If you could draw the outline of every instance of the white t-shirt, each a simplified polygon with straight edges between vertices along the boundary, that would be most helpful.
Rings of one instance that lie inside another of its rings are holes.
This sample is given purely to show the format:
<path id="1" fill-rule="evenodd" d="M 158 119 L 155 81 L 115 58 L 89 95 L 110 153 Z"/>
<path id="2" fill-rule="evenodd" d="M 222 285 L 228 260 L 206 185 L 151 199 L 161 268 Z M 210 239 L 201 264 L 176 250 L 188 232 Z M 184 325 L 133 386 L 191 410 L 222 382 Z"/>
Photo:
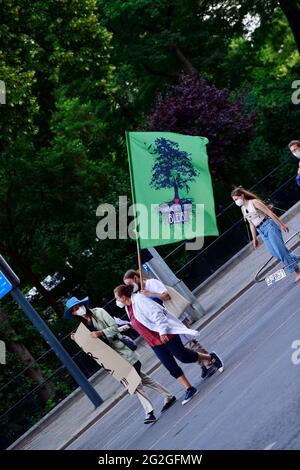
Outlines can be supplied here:
<path id="1" fill-rule="evenodd" d="M 144 288 L 151 293 L 155 293 L 162 294 L 167 292 L 167 290 L 164 284 L 160 281 L 156 279 L 148 279 L 144 281 Z"/>

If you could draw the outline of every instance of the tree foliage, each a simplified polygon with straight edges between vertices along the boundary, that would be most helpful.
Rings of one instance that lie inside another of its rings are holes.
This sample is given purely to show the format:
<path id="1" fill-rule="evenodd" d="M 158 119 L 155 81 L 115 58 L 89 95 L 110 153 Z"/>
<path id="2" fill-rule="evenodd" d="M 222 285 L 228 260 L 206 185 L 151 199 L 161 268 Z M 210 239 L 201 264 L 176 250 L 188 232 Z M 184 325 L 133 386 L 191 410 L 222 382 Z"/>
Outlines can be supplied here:
<path id="1" fill-rule="evenodd" d="M 199 172 L 193 165 L 190 154 L 184 150 L 180 150 L 178 143 L 164 138 L 157 138 L 154 144 L 151 148 L 151 155 L 155 155 L 155 160 L 152 167 L 152 176 L 150 184 L 154 189 L 169 188 L 174 188 L 174 200 L 180 200 L 179 189 L 185 189 L 188 193 L 189 189 L 189 183 L 193 181 Z"/>
<path id="2" fill-rule="evenodd" d="M 254 115 L 244 112 L 243 97 L 231 100 L 229 89 L 218 89 L 196 74 L 182 76 L 178 85 L 172 86 L 166 91 L 165 95 L 159 96 L 152 112 L 148 118 L 148 130 L 155 131 L 160 130 L 192 135 L 199 135 L 208 138 L 210 142 L 208 149 L 212 171 L 216 179 L 225 178 L 232 169 L 232 164 L 236 167 L 240 152 L 247 144 L 254 126 Z"/>

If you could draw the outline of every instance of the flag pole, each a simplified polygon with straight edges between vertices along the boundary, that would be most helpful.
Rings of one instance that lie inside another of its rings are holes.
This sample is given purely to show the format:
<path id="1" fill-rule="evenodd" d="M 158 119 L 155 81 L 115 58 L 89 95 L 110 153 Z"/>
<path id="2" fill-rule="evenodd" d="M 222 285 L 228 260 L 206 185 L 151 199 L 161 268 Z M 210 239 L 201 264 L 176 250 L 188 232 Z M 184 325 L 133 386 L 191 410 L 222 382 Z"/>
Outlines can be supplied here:
<path id="1" fill-rule="evenodd" d="M 137 240 L 137 246 L 138 262 L 139 268 L 140 280 L 141 290 L 145 289 L 144 288 L 144 284 L 142 268 L 142 263 L 141 252 L 138 239 Z"/>
<path id="2" fill-rule="evenodd" d="M 130 144 L 129 132 L 127 130 L 125 133 L 126 137 L 126 141 L 128 156 L 129 166 L 130 178 L 132 198 L 133 206 L 134 208 L 135 226 L 136 237 L 137 251 L 138 262 L 140 278 L 141 290 L 145 289 L 144 288 L 144 284 L 142 270 L 142 262 L 140 245 L 139 241 L 139 237 L 137 221 L 136 206 L 136 199 L 134 181 L 133 171 L 132 164 L 132 157 L 131 153 Z"/>

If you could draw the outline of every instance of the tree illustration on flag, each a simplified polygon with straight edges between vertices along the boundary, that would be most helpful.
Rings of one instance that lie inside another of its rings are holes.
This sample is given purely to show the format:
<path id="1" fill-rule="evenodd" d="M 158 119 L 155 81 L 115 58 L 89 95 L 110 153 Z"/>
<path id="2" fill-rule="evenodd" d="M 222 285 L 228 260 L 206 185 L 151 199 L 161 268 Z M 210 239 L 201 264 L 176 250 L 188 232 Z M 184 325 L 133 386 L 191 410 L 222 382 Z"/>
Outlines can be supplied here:
<path id="1" fill-rule="evenodd" d="M 190 183 L 193 182 L 200 173 L 194 166 L 192 160 L 192 155 L 182 149 L 181 151 L 178 143 L 168 139 L 161 137 L 155 140 L 154 145 L 150 145 L 147 150 L 153 155 L 155 155 L 155 160 L 152 167 L 152 177 L 149 185 L 154 189 L 158 190 L 160 189 L 173 188 L 174 193 L 173 203 L 177 204 L 181 202 L 179 190 L 184 189 L 188 193 L 190 189 Z"/>

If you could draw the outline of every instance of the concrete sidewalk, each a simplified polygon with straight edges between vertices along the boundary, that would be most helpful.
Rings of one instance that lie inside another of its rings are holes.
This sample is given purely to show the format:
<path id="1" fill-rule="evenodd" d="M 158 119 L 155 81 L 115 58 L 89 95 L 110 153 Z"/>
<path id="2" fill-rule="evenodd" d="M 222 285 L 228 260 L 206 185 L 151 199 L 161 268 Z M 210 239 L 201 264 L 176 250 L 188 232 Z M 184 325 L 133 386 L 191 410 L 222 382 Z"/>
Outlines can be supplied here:
<path id="1" fill-rule="evenodd" d="M 76 390 L 26 433 L 17 440 L 9 449 L 62 449 L 66 447 L 88 428 L 105 414 L 119 401 L 126 395 L 126 390 L 105 372 L 100 371 L 91 380 L 96 389 L 105 401 L 99 408 L 95 409 L 87 397 L 78 389 Z M 215 273 L 194 291 L 199 298 L 207 314 L 192 327 L 202 329 L 249 288 L 253 285 L 255 274 L 270 256 L 261 245 L 255 252 L 250 243 L 225 264 Z M 148 347 L 142 339 L 139 343 L 138 350 L 144 370 L 149 374 L 159 367 L 160 363 L 149 347 Z M 290 235 L 284 235 L 285 240 L 300 228 L 300 201 L 283 216 L 282 220 L 290 226 Z M 296 237 L 289 246 L 293 247 L 298 246 L 300 238 Z"/>

